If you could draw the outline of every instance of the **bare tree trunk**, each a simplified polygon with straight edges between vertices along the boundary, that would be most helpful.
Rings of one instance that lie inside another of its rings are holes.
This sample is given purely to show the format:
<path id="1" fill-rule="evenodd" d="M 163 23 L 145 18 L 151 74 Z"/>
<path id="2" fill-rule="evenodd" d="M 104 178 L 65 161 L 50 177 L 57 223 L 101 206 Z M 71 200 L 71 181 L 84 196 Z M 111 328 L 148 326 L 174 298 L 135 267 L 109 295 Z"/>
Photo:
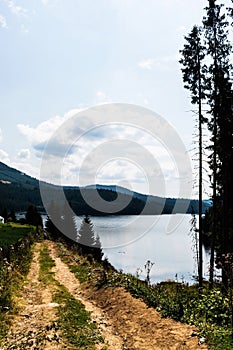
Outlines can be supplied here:
<path id="1" fill-rule="evenodd" d="M 202 209 L 202 114 L 201 95 L 202 91 L 201 82 L 201 78 L 200 74 L 201 69 L 200 65 L 199 54 L 198 55 L 198 65 L 199 77 L 198 81 L 199 95 L 199 206 L 198 210 L 199 214 L 199 258 L 198 269 L 199 287 L 199 291 L 200 295 L 202 294 L 203 284 L 203 257 L 202 250 L 203 240 Z"/>

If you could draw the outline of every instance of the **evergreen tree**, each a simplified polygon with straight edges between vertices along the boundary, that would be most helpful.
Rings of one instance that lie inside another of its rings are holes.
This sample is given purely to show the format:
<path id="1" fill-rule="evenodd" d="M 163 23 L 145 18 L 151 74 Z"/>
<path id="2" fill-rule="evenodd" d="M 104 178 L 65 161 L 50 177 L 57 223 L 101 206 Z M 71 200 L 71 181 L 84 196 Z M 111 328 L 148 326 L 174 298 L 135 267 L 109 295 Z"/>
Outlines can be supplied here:
<path id="1" fill-rule="evenodd" d="M 233 172 L 229 165 L 233 163 L 233 96 L 231 80 L 232 72 L 232 66 L 230 62 L 232 51 L 232 47 L 228 39 L 229 31 L 228 33 L 229 24 L 223 11 L 225 5 L 217 3 L 217 0 L 208 0 L 208 6 L 205 8 L 206 14 L 203 19 L 203 28 L 201 29 L 194 26 L 189 36 L 185 37 L 186 43 L 182 52 L 182 58 L 180 62 L 183 66 L 182 70 L 185 87 L 191 92 L 191 102 L 198 105 L 199 113 L 199 215 L 201 211 L 202 175 L 202 123 L 206 120 L 202 117 L 201 108 L 201 103 L 204 98 L 209 107 L 209 115 L 208 126 L 211 133 L 210 144 L 209 149 L 211 154 L 209 158 L 209 163 L 211 174 L 210 178 L 213 191 L 212 197 L 213 205 L 209 217 L 212 223 L 211 231 L 210 283 L 213 284 L 214 258 L 216 249 L 219 259 L 233 250 L 233 188 L 232 184 Z M 222 262 L 223 270 L 222 278 L 224 286 L 227 286 L 227 278 L 224 265 L 224 257 Z M 199 252 L 201 255 L 201 239 L 200 235 L 203 230 L 199 226 Z M 201 282 L 201 265 L 202 259 L 200 255 L 199 274 L 199 286 Z M 232 19 L 233 15 L 233 8 L 228 8 L 228 14 Z M 202 37 L 204 34 L 204 46 L 202 43 Z M 202 227 L 202 219 L 200 223 Z"/>
<path id="2" fill-rule="evenodd" d="M 42 218 L 38 211 L 36 207 L 32 205 L 30 205 L 27 210 L 26 215 L 26 223 L 30 225 L 35 225 L 33 226 L 39 227 L 39 226 L 43 227 L 43 223 Z"/>
<path id="3" fill-rule="evenodd" d="M 233 18 L 233 7 L 229 7 L 228 10 L 228 14 L 231 18 L 232 20 Z M 231 0 L 231 1 L 233 5 L 233 0 Z M 233 27 L 233 22 L 231 24 Z"/>
<path id="4" fill-rule="evenodd" d="M 15 211 L 12 209 L 9 215 L 10 219 L 11 217 L 12 222 L 16 222 L 16 218 Z"/>
<path id="5" fill-rule="evenodd" d="M 78 235 L 78 242 L 81 248 L 84 255 L 92 255 L 93 258 L 98 261 L 101 261 L 103 254 L 101 246 L 101 244 L 99 236 L 95 236 L 93 225 L 88 215 L 86 215 L 83 220 L 80 227 Z"/>
<path id="6" fill-rule="evenodd" d="M 182 55 L 180 62 L 183 66 L 181 70 L 183 74 L 184 87 L 191 92 L 191 103 L 198 106 L 198 120 L 199 148 L 199 250 L 198 273 L 199 287 L 200 293 L 202 289 L 203 275 L 203 267 L 202 245 L 203 243 L 202 232 L 202 169 L 203 167 L 202 162 L 203 144 L 202 137 L 203 131 L 202 133 L 203 123 L 207 121 L 202 114 L 202 104 L 205 99 L 205 95 L 207 86 L 207 77 L 206 79 L 207 68 L 204 63 L 205 55 L 205 49 L 202 43 L 202 30 L 196 26 L 194 26 L 190 34 L 185 37 L 186 42 L 184 46 L 184 49 L 180 51 Z"/>
<path id="7" fill-rule="evenodd" d="M 96 261 L 101 262 L 102 260 L 102 258 L 104 254 L 102 250 L 102 246 L 100 238 L 98 234 L 97 234 L 95 238 L 95 244 L 94 257 Z"/>
<path id="8" fill-rule="evenodd" d="M 6 208 L 4 208 L 1 213 L 1 216 L 4 218 L 4 222 L 6 222 L 8 217 L 8 213 Z"/>
<path id="9" fill-rule="evenodd" d="M 209 0 L 209 6 L 206 7 L 206 15 L 203 20 L 205 35 L 205 42 L 208 55 L 211 60 L 208 68 L 210 90 L 207 97 L 211 116 L 209 124 L 209 129 L 212 134 L 212 153 L 210 159 L 210 167 L 212 171 L 213 205 L 212 237 L 210 267 L 210 282 L 213 283 L 214 256 L 216 235 L 218 230 L 221 230 L 222 240 L 222 246 L 219 251 L 220 255 L 227 252 L 229 248 L 229 228 L 233 226 L 229 222 L 228 218 L 230 207 L 229 197 L 232 186 L 231 181 L 228 180 L 229 163 L 229 158 L 232 160 L 230 153 L 232 153 L 232 106 L 230 101 L 232 94 L 231 90 L 230 77 L 232 68 L 230 64 L 230 56 L 232 48 L 228 39 L 228 24 L 225 14 L 221 14 L 223 5 L 218 5 L 215 0 Z M 223 282 L 226 286 L 226 277 L 223 270 Z M 222 207 L 221 216 L 218 215 L 220 205 Z"/>

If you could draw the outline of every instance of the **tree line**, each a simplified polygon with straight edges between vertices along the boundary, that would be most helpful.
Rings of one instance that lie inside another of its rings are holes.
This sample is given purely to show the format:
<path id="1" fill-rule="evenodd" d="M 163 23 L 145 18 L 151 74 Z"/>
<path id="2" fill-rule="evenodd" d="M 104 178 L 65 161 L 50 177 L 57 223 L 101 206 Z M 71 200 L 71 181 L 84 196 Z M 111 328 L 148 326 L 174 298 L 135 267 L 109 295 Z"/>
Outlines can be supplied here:
<path id="1" fill-rule="evenodd" d="M 47 218 L 45 224 L 46 236 L 47 232 L 50 238 L 56 241 L 61 239 L 72 245 L 76 245 L 78 249 L 78 253 L 81 255 L 88 256 L 96 261 L 101 262 L 103 254 L 101 243 L 99 236 L 95 234 L 93 224 L 89 216 L 85 215 L 82 220 L 80 228 L 78 230 L 75 220 L 75 216 L 72 212 L 70 203 L 66 202 L 62 208 L 58 205 L 52 201 L 49 208 Z"/>
<path id="2" fill-rule="evenodd" d="M 65 203 L 62 207 L 54 202 L 51 202 L 44 228 L 44 238 L 50 238 L 54 240 L 59 240 L 61 239 L 67 243 L 72 245 L 76 244 L 79 254 L 87 256 L 99 262 L 102 261 L 103 253 L 99 236 L 95 234 L 93 223 L 88 215 L 84 215 L 82 221 L 80 228 L 78 229 L 75 222 L 75 218 L 72 214 L 70 202 Z M 14 211 L 12 209 L 9 213 L 5 208 L 2 212 L 5 222 L 17 222 L 34 226 L 41 231 L 44 225 L 41 215 L 35 205 L 29 205 L 24 218 L 17 219 Z"/>
<path id="3" fill-rule="evenodd" d="M 202 251 L 203 233 L 208 233 L 211 247 L 210 262 L 210 283 L 212 287 L 214 280 L 214 270 L 215 264 L 222 269 L 222 284 L 227 288 L 232 279 L 233 259 L 233 191 L 232 181 L 233 177 L 233 101 L 232 78 L 232 47 L 230 37 L 232 32 L 233 8 L 220 4 L 215 0 L 209 0 L 204 10 L 202 25 L 194 25 L 189 34 L 185 36 L 185 43 L 181 53 L 180 63 L 183 77 L 184 87 L 189 90 L 192 104 L 196 106 L 196 112 L 198 120 L 199 188 L 199 259 L 198 266 L 199 286 L 201 291 L 203 282 L 202 257 Z M 202 218 L 203 168 L 203 149 L 208 149 L 209 176 L 212 194 L 211 195 L 213 205 L 203 220 Z M 210 135 L 208 146 L 203 147 L 203 130 L 206 126 Z"/>

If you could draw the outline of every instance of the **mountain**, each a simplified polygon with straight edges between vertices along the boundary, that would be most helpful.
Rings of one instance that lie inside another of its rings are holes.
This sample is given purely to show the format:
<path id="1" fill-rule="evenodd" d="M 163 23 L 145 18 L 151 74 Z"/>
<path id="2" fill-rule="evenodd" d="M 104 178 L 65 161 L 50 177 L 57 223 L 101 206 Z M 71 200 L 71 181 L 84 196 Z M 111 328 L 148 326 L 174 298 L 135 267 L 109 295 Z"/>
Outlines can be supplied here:
<path id="1" fill-rule="evenodd" d="M 164 198 L 152 195 L 148 195 L 139 193 L 117 185 L 105 185 L 97 184 L 83 187 L 86 189 L 96 189 L 99 191 L 103 190 L 107 190 L 127 195 L 133 198 L 136 198 L 144 202 L 148 202 L 148 210 L 153 213 L 152 207 L 163 208 L 163 213 L 170 214 L 171 212 L 176 213 L 183 213 L 185 210 L 189 213 L 198 213 L 199 201 L 195 199 L 189 200 L 191 199 L 173 198 Z M 209 207 L 213 205 L 211 200 L 204 200 L 202 205 L 203 209 L 202 213 L 204 214 Z"/>
<path id="2" fill-rule="evenodd" d="M 11 184 L 20 186 L 21 185 L 25 187 L 27 189 L 31 189 L 35 187 L 35 186 L 39 186 L 39 180 L 36 179 L 31 177 L 20 171 L 10 167 L 5 164 L 1 162 L 0 163 L 0 183 L 9 185 Z"/>
<path id="3" fill-rule="evenodd" d="M 1 212 L 5 207 L 8 211 L 12 210 L 19 211 L 24 211 L 31 204 L 41 207 L 42 205 L 39 188 L 39 181 L 36 179 L 29 176 L 22 172 L 8 166 L 0 162 L 0 208 Z"/>
<path id="4" fill-rule="evenodd" d="M 177 213 L 198 213 L 198 200 L 168 198 L 164 198 L 156 196 L 142 194 L 116 185 L 103 185 L 97 184 L 84 187 L 66 186 L 63 187 L 65 195 L 70 204 L 77 215 L 89 214 L 90 215 L 106 215 L 110 214 L 127 215 L 137 215 L 141 213 L 149 215 Z M 23 211 L 27 210 L 28 206 L 32 204 L 36 206 L 43 212 L 44 208 L 40 193 L 39 180 L 6 165 L 0 161 L 0 214 L 5 208 L 8 210 Z M 60 187 L 50 184 L 46 184 L 48 192 L 48 205 L 51 198 L 49 195 L 50 191 L 55 191 Z M 203 201 L 203 214 L 211 205 L 211 201 Z M 59 203 L 62 211 L 64 203 Z"/>
<path id="5" fill-rule="evenodd" d="M 131 196 L 133 195 L 135 197 L 142 200 L 146 200 L 148 196 L 144 194 L 139 193 L 128 189 L 117 185 L 106 185 L 96 184 L 94 185 L 90 185 L 83 187 L 86 189 L 91 189 L 104 190 L 108 190 L 119 193 Z"/>

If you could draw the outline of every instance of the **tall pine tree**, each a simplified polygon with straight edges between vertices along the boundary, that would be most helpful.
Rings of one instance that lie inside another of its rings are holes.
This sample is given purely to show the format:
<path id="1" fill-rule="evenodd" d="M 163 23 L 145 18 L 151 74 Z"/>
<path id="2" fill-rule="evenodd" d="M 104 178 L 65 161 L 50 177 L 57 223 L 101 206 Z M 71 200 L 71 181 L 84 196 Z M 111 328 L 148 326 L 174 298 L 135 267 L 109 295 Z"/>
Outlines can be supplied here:
<path id="1" fill-rule="evenodd" d="M 185 37 L 185 43 L 184 48 L 179 52 L 183 55 L 179 62 L 183 65 L 182 70 L 183 75 L 184 87 L 190 91 L 191 95 L 191 103 L 197 106 L 198 110 L 198 114 L 199 156 L 199 226 L 199 252 L 198 271 L 199 289 L 201 294 L 203 282 L 203 263 L 202 246 L 203 242 L 202 235 L 202 190 L 202 167 L 203 169 L 202 162 L 203 145 L 202 137 L 203 131 L 202 133 L 203 124 L 206 120 L 204 118 L 202 114 L 202 104 L 205 99 L 206 83 L 206 65 L 204 64 L 205 54 L 205 49 L 202 43 L 202 30 L 196 26 L 194 26 L 190 34 Z"/>
<path id="2" fill-rule="evenodd" d="M 228 218 L 230 208 L 229 197 L 229 191 L 232 186 L 228 179 L 229 161 L 232 145 L 232 132 L 230 136 L 230 131 L 232 127 L 232 111 L 229 102 L 231 95 L 230 73 L 232 69 L 230 63 L 230 56 L 232 48 L 228 39 L 228 23 L 226 19 L 226 15 L 222 12 L 223 5 L 218 5 L 215 0 L 209 0 L 209 5 L 205 8 L 206 14 L 203 20 L 205 35 L 205 43 L 210 61 L 208 72 L 210 89 L 207 97 L 211 116 L 209 123 L 209 128 L 212 134 L 212 153 L 210 159 L 210 167 L 212 171 L 213 206 L 212 236 L 210 266 L 210 282 L 213 283 L 214 258 L 215 244 L 217 232 L 221 231 L 222 241 L 221 246 L 219 250 L 220 256 L 228 252 L 230 225 Z M 222 276 L 224 285 L 227 285 L 227 278 L 223 269 L 223 274 Z M 217 215 L 220 211 L 221 215 Z"/>

